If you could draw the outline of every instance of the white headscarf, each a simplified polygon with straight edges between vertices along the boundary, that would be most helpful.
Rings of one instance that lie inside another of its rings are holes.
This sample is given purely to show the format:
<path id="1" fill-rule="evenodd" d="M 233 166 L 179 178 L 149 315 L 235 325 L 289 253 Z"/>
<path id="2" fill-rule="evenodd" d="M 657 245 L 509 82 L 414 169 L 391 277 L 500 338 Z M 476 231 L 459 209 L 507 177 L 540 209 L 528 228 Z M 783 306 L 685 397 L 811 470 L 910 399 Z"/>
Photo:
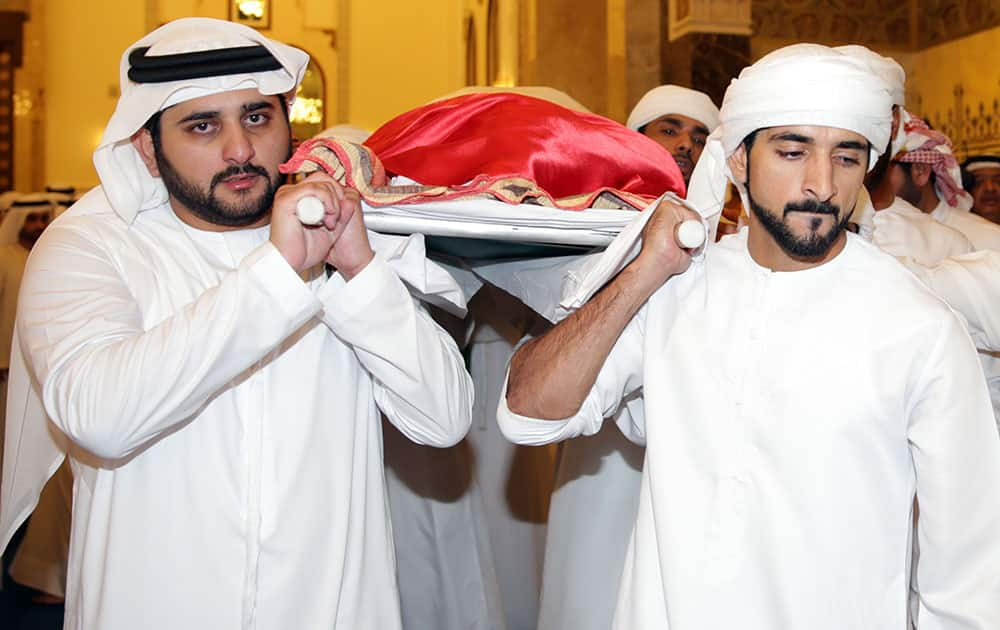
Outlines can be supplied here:
<path id="1" fill-rule="evenodd" d="M 161 180 L 150 175 L 130 139 L 155 113 L 180 102 L 232 90 L 255 88 L 265 95 L 286 94 L 291 98 L 303 77 L 309 58 L 303 51 L 266 38 L 254 29 L 230 22 L 207 18 L 182 18 L 162 26 L 141 39 L 126 50 L 120 61 L 121 96 L 94 155 L 94 163 L 109 203 L 124 220 L 131 224 L 138 212 L 162 205 L 169 198 Z M 153 83 L 137 83 L 129 79 L 129 55 L 135 48 L 148 47 L 147 56 L 151 57 L 243 47 L 256 45 L 264 46 L 282 67 L 276 70 Z"/>
<path id="2" fill-rule="evenodd" d="M 706 93 L 675 85 L 661 85 L 647 92 L 634 107 L 627 120 L 626 126 L 635 131 L 661 117 L 670 114 L 679 114 L 697 120 L 706 126 L 711 134 L 719 124 L 719 110 Z"/>
<path id="3" fill-rule="evenodd" d="M 870 169 L 888 143 L 891 130 L 891 97 L 884 81 L 874 74 L 867 64 L 855 57 L 829 47 L 815 44 L 797 44 L 774 51 L 741 72 L 738 78 L 733 79 L 726 93 L 720 113 L 720 125 L 711 135 L 692 175 L 687 201 L 715 226 L 724 203 L 727 179 L 737 184 L 725 159 L 733 153 L 747 136 L 758 129 L 790 125 L 814 125 L 845 129 L 863 135 L 871 144 Z"/>
<path id="4" fill-rule="evenodd" d="M 900 108 L 901 119 L 896 134 L 892 140 L 891 155 L 896 155 L 905 139 L 904 122 L 903 117 L 905 113 L 905 90 L 906 72 L 894 58 L 883 56 L 863 46 L 857 45 L 846 45 L 834 49 L 852 56 L 867 64 L 870 70 L 885 83 L 892 100 L 892 105 Z"/>
<path id="5" fill-rule="evenodd" d="M 856 58 L 865 63 L 874 74 L 884 81 L 892 99 L 892 105 L 905 106 L 905 88 L 906 74 L 904 69 L 895 59 L 881 55 L 861 45 L 846 45 L 837 47 L 833 49 Z"/>

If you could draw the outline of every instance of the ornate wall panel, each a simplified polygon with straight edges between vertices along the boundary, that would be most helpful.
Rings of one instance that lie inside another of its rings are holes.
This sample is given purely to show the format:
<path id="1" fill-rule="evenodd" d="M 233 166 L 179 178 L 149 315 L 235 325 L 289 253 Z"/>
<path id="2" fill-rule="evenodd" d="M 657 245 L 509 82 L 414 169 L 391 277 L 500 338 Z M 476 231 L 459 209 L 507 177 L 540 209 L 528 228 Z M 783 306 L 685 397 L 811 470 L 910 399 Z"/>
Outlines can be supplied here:
<path id="1" fill-rule="evenodd" d="M 26 17 L 24 13 L 11 11 L 0 11 L 0 191 L 14 189 L 14 70 L 22 64 L 22 25 Z"/>
<path id="2" fill-rule="evenodd" d="M 876 46 L 901 47 L 911 47 L 909 3 L 895 0 L 754 0 L 753 5 L 753 31 L 755 36 L 768 38 L 827 43 L 857 43 Z"/>
<path id="3" fill-rule="evenodd" d="M 925 48 L 1000 25 L 1000 0 L 920 0 L 917 19 L 918 25 L 918 48 Z"/>

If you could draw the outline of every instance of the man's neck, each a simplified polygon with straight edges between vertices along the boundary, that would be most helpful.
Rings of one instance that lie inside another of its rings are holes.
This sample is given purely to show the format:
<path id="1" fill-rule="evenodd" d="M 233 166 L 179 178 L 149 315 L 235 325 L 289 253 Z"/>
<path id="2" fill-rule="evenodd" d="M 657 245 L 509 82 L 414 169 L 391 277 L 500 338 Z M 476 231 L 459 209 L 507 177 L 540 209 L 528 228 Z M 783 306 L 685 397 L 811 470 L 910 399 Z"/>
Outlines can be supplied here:
<path id="1" fill-rule="evenodd" d="M 940 201 L 934 188 L 933 185 L 927 185 L 922 189 L 921 196 L 918 203 L 914 204 L 917 207 L 923 212 L 928 214 L 934 211 L 937 207 Z"/>
<path id="2" fill-rule="evenodd" d="M 241 226 L 232 226 L 216 224 L 209 221 L 194 213 L 188 208 L 171 197 L 170 200 L 170 206 L 176 216 L 184 223 L 200 231 L 213 232 L 224 232 L 258 228 L 269 224 L 270 220 L 270 212 L 260 219 L 252 224 Z"/>
<path id="3" fill-rule="evenodd" d="M 826 253 L 817 257 L 798 257 L 790 254 L 780 247 L 770 234 L 756 218 L 751 215 L 748 233 L 748 249 L 751 256 L 756 263 L 761 266 L 776 272 L 792 272 L 805 270 L 820 266 L 832 260 L 843 251 L 847 241 L 846 231 L 840 234 Z"/>

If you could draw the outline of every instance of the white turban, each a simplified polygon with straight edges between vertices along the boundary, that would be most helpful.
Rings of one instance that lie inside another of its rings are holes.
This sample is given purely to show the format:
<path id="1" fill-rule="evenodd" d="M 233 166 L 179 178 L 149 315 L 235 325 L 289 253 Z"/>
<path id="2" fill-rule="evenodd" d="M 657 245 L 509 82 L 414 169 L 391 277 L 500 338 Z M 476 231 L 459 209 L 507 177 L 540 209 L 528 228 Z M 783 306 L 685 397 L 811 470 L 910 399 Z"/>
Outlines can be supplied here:
<path id="1" fill-rule="evenodd" d="M 893 106 L 905 107 L 905 90 L 906 72 L 894 58 L 883 56 L 863 46 L 857 45 L 838 46 L 836 50 L 852 56 L 867 64 L 870 70 L 884 82 L 890 94 Z M 901 119 L 896 135 L 892 140 L 891 154 L 895 155 L 905 138 L 904 125 Z"/>
<path id="2" fill-rule="evenodd" d="M 905 89 L 906 73 L 900 64 L 892 58 L 883 56 L 863 46 L 857 45 L 847 45 L 834 48 L 838 51 L 854 57 L 867 64 L 870 70 L 885 82 L 886 86 L 890 93 L 893 105 L 905 106 Z"/>
<path id="3" fill-rule="evenodd" d="M 669 114 L 679 114 L 697 120 L 706 126 L 711 134 L 719 124 L 719 110 L 706 93 L 675 85 L 663 85 L 648 91 L 635 106 L 627 119 L 626 126 L 635 131 L 655 120 Z"/>
<path id="4" fill-rule="evenodd" d="M 309 58 L 303 51 L 268 39 L 252 28 L 225 21 L 206 18 L 184 18 L 166 24 L 141 39 L 124 52 L 120 65 L 121 96 L 94 155 L 94 163 L 107 198 L 114 210 L 130 224 L 139 211 L 159 206 L 169 199 L 161 180 L 150 175 L 130 139 L 155 113 L 181 102 L 226 91 L 255 88 L 265 95 L 286 94 L 291 98 L 303 77 Z M 281 65 L 279 69 L 160 82 L 137 83 L 129 78 L 130 55 L 135 49 L 149 47 L 145 57 L 154 60 L 159 56 L 230 49 L 260 45 Z"/>
<path id="5" fill-rule="evenodd" d="M 720 125 L 711 135 L 692 175 L 687 200 L 715 225 L 724 203 L 727 179 L 736 183 L 725 158 L 733 154 L 747 136 L 757 130 L 776 126 L 809 125 L 840 128 L 860 134 L 871 143 L 870 169 L 888 143 L 891 130 L 891 98 L 884 82 L 870 70 L 867 64 L 852 56 L 829 47 L 815 44 L 797 44 L 774 51 L 741 72 L 738 78 L 733 79 L 725 95 L 720 114 Z"/>

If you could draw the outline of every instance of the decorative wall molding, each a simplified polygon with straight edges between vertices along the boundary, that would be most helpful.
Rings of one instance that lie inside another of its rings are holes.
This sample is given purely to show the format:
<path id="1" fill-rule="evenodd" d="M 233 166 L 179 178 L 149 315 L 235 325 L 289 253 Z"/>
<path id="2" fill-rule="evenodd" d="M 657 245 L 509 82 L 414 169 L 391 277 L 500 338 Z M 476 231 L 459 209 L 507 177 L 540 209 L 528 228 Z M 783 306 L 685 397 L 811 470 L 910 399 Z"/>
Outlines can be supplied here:
<path id="1" fill-rule="evenodd" d="M 668 0 L 668 31 L 671 42 L 689 34 L 704 33 L 750 36 L 752 30 L 751 8 L 753 0 Z"/>
<path id="2" fill-rule="evenodd" d="M 935 112 L 928 117 L 932 126 L 948 136 L 952 140 L 955 152 L 960 160 L 970 155 L 986 153 L 1000 153 L 1000 97 L 995 97 L 991 101 L 965 102 L 965 88 L 961 85 L 956 85 L 953 90 L 954 105 L 945 112 Z"/>
<path id="3" fill-rule="evenodd" d="M 755 36 L 832 44 L 853 43 L 909 50 L 920 50 L 1000 25 L 1000 0 L 917 0 L 909 1 L 889 0 L 753 0 L 753 32 Z"/>

